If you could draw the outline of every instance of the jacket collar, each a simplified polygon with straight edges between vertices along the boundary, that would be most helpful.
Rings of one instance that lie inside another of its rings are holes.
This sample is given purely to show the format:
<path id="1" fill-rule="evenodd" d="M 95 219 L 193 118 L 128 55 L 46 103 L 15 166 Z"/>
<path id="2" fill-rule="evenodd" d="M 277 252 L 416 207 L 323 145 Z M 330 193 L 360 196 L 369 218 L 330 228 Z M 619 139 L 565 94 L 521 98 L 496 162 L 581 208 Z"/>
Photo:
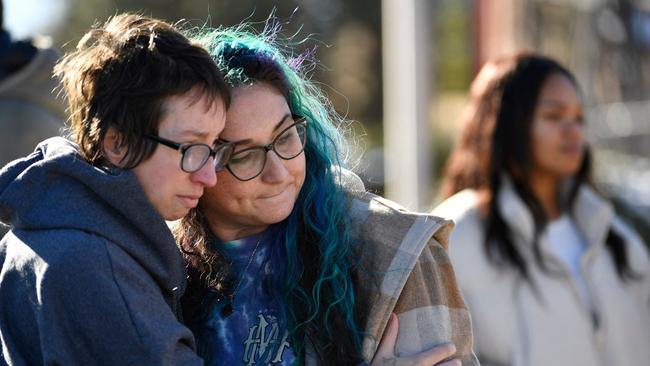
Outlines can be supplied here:
<path id="1" fill-rule="evenodd" d="M 593 189 L 584 183 L 579 189 L 572 209 L 571 215 L 583 236 L 589 246 L 598 245 L 604 242 L 614 215 L 614 210 L 610 203 L 597 194 Z M 527 245 L 531 245 L 534 233 L 534 222 L 532 214 L 524 202 L 516 192 L 511 178 L 507 174 L 502 174 L 502 185 L 498 194 L 497 202 L 504 219 L 515 235 L 520 236 Z"/>
<path id="2" fill-rule="evenodd" d="M 614 210 L 612 205 L 598 194 L 588 185 L 583 185 L 578 192 L 575 204 L 572 211 L 573 217 L 589 245 L 595 245 L 604 243 L 614 217 Z"/>

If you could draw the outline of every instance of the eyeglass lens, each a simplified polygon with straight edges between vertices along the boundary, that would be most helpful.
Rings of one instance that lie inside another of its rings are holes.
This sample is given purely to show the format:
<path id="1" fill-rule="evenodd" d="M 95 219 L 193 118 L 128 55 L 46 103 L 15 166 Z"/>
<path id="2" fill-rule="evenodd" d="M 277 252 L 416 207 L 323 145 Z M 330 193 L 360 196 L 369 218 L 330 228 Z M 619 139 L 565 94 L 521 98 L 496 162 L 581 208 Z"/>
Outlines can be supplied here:
<path id="1" fill-rule="evenodd" d="M 276 137 L 271 144 L 266 147 L 255 147 L 243 150 L 233 154 L 227 166 L 230 172 L 237 178 L 244 181 L 252 179 L 259 175 L 263 170 L 266 162 L 266 158 L 268 150 L 273 150 L 279 157 L 285 160 L 293 159 L 303 151 L 306 140 L 306 124 L 302 121 L 289 127 Z"/>
<path id="2" fill-rule="evenodd" d="M 218 171 L 222 170 L 227 163 L 232 153 L 234 146 L 230 144 L 218 146 L 213 150 L 208 145 L 200 144 L 190 145 L 184 150 L 181 165 L 182 169 L 187 172 L 195 172 L 202 168 L 214 150 L 214 161 L 213 165 L 215 170 Z"/>
<path id="3" fill-rule="evenodd" d="M 191 145 L 184 151 L 182 161 L 182 170 L 189 172 L 193 172 L 199 170 L 205 163 L 210 156 L 211 150 L 209 146 L 205 145 Z"/>

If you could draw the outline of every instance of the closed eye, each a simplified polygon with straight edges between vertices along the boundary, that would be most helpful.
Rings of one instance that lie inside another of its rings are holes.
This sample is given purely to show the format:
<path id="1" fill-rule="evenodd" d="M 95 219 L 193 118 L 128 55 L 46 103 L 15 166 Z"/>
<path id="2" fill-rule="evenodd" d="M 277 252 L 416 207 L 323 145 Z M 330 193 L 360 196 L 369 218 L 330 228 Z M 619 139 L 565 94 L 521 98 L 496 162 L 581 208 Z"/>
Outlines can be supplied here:
<path id="1" fill-rule="evenodd" d="M 254 158 L 254 156 L 258 153 L 257 150 L 244 150 L 244 151 L 232 155 L 229 161 L 229 164 L 234 165 L 239 164 L 243 164 L 249 161 Z"/>

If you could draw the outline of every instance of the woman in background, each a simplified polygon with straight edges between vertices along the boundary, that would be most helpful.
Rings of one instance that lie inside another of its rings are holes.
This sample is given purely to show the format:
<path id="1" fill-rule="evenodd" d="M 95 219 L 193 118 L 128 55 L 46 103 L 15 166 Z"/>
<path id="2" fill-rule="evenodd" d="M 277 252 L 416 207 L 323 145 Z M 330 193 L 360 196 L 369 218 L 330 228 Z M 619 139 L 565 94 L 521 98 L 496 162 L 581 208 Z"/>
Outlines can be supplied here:
<path id="1" fill-rule="evenodd" d="M 303 57 L 289 58 L 274 44 L 276 27 L 268 27 L 274 30 L 258 36 L 238 29 L 219 29 L 201 38 L 233 88 L 222 139 L 237 145 L 226 171 L 218 174 L 219 184 L 205 193 L 198 207 L 176 227 L 176 235 L 189 264 L 190 285 L 185 298 L 186 319 L 196 335 L 200 353 L 208 364 L 274 365 L 305 364 L 333 365 L 384 364 L 441 365 L 478 364 L 473 354 L 470 317 L 458 290 L 445 248 L 450 222 L 429 215 L 410 213 L 395 204 L 366 192 L 358 177 L 344 169 L 346 145 L 336 125 L 343 121 L 330 109 L 328 101 L 300 70 L 306 61 Z M 394 349 L 377 351 L 377 342 L 389 322 L 395 332 L 399 317 L 399 335 Z"/>
<path id="2" fill-rule="evenodd" d="M 460 286 L 470 308 L 476 339 L 476 352 L 483 365 L 646 365 L 650 358 L 650 261 L 640 237 L 616 217 L 611 206 L 593 187 L 590 181 L 590 156 L 585 134 L 584 110 L 575 79 L 570 72 L 553 60 L 536 54 L 521 54 L 489 63 L 481 71 L 472 85 L 471 95 L 459 141 L 449 160 L 442 193 L 446 200 L 433 213 L 456 221 L 450 254 Z"/>

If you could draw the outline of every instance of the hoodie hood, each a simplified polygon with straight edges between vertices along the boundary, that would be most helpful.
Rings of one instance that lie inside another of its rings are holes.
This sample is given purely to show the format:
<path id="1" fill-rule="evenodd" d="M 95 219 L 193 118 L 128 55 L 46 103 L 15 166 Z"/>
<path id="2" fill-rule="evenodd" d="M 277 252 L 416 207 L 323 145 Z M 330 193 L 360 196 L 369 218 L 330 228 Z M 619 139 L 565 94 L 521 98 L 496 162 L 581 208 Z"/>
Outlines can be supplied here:
<path id="1" fill-rule="evenodd" d="M 0 222 L 11 226 L 13 231 L 30 230 L 56 230 L 61 229 L 80 230 L 100 236 L 120 247 L 144 267 L 152 276 L 161 288 L 173 293 L 183 286 L 185 274 L 184 262 L 171 233 L 164 220 L 150 203 L 132 171 L 113 168 L 100 168 L 88 164 L 80 154 L 75 144 L 61 137 L 55 137 L 40 143 L 32 154 L 9 164 L 0 171 Z"/>

